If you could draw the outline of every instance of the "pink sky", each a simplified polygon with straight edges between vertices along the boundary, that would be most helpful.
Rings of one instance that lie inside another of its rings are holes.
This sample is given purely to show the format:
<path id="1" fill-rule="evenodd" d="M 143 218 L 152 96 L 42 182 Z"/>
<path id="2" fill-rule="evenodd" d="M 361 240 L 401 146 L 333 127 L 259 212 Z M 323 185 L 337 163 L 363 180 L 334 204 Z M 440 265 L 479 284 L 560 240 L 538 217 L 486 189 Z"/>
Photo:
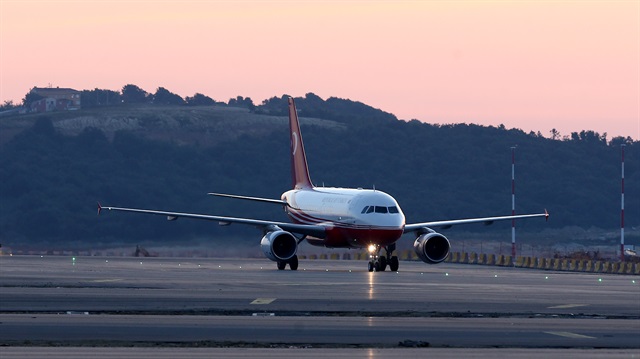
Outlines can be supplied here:
<path id="1" fill-rule="evenodd" d="M 0 0 L 0 100 L 19 102 L 32 87 L 50 85 L 80 89 L 100 88 L 118 90 L 131 82 L 152 93 L 161 86 L 184 97 L 200 92 L 222 102 L 238 95 L 251 97 L 257 105 L 266 98 L 287 94 L 299 97 L 310 91 L 324 98 L 335 96 L 359 101 L 392 113 L 403 119 L 415 119 L 435 123 L 475 123 L 542 132 L 546 137 L 554 127 L 564 135 L 584 129 L 640 139 L 640 1 L 190 1 L 59 1 Z"/>

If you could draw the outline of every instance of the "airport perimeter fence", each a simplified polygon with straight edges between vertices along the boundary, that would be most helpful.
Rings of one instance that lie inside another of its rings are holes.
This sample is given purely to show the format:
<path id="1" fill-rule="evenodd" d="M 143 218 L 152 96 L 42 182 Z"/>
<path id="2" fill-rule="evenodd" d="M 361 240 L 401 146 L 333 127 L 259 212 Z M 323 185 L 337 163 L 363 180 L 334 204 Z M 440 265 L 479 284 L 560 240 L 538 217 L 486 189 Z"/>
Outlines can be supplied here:
<path id="1" fill-rule="evenodd" d="M 635 262 L 627 261 L 592 260 L 576 259 L 548 258 L 535 257 L 517 256 L 514 262 L 511 256 L 488 254 L 466 253 L 454 252 L 447 258 L 446 262 L 453 263 L 500 266 L 507 267 L 526 268 L 543 270 L 564 271 L 584 272 L 618 274 L 636 275 L 640 275 L 640 264 Z"/>
<path id="2" fill-rule="evenodd" d="M 482 265 L 537 269 L 542 270 L 583 272 L 616 274 L 633 275 L 640 275 L 640 263 L 600 260 L 586 260 L 570 259 L 517 256 L 514 262 L 511 256 L 503 255 L 470 253 L 462 252 L 452 252 L 445 261 L 447 263 L 454 263 L 476 265 Z M 359 253 L 353 256 L 349 253 L 345 253 L 341 256 L 336 252 L 331 254 L 321 254 L 301 255 L 299 259 L 341 260 L 367 260 L 369 256 L 365 253 Z M 419 259 L 413 250 L 405 250 L 398 253 L 399 260 L 419 261 Z"/>

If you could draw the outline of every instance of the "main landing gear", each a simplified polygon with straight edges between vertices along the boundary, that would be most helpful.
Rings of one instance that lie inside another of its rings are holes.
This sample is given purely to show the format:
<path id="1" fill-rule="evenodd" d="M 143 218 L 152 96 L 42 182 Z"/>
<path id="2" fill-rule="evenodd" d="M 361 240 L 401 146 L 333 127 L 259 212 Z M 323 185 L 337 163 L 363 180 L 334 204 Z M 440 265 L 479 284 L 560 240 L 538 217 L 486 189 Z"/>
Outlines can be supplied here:
<path id="1" fill-rule="evenodd" d="M 368 248 L 369 255 L 368 270 L 370 272 L 376 271 L 377 272 L 386 270 L 387 266 L 389 266 L 390 271 L 398 271 L 399 265 L 399 261 L 397 256 L 392 255 L 396 248 L 395 242 L 391 245 L 384 247 L 386 255 L 378 255 L 382 247 L 379 245 L 370 245 Z"/>
<path id="2" fill-rule="evenodd" d="M 287 261 L 277 261 L 277 267 L 280 271 L 285 269 L 287 264 L 289 264 L 290 269 L 294 271 L 298 269 L 298 258 L 295 254 L 292 258 Z"/>

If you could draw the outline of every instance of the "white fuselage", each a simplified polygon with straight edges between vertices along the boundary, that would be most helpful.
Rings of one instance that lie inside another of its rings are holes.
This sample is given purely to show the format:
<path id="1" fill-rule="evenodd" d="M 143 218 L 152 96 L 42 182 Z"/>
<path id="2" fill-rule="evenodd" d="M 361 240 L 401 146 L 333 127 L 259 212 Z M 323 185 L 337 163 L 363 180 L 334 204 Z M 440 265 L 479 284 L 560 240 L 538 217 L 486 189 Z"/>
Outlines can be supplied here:
<path id="1" fill-rule="evenodd" d="M 307 239 L 310 244 L 332 247 L 364 247 L 372 244 L 387 245 L 396 241 L 402 234 L 405 223 L 405 217 L 395 199 L 386 193 L 376 190 L 315 187 L 311 189 L 296 189 L 285 192 L 281 198 L 290 205 L 285 210 L 293 222 L 302 224 L 319 225 L 327 227 L 327 239 Z"/>

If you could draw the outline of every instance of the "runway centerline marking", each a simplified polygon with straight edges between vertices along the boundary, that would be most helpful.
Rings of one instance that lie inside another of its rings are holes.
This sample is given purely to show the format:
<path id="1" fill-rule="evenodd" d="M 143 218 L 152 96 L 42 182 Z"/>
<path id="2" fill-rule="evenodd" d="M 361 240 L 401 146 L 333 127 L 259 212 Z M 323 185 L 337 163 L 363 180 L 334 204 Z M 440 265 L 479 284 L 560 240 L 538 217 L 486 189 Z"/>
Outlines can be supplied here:
<path id="1" fill-rule="evenodd" d="M 124 279 L 116 278 L 114 279 L 101 279 L 93 280 L 92 282 L 100 283 L 109 282 L 114 282 L 121 281 Z"/>
<path id="2" fill-rule="evenodd" d="M 596 339 L 595 337 L 578 334 L 569 332 L 560 332 L 550 331 L 544 333 L 568 338 L 579 339 Z"/>
<path id="3" fill-rule="evenodd" d="M 560 305 L 548 307 L 547 309 L 564 309 L 571 308 L 588 306 L 588 304 L 566 304 L 564 305 Z"/>
<path id="4" fill-rule="evenodd" d="M 254 300 L 249 304 L 256 305 L 262 305 L 269 304 L 276 300 L 276 298 L 258 298 Z"/>

